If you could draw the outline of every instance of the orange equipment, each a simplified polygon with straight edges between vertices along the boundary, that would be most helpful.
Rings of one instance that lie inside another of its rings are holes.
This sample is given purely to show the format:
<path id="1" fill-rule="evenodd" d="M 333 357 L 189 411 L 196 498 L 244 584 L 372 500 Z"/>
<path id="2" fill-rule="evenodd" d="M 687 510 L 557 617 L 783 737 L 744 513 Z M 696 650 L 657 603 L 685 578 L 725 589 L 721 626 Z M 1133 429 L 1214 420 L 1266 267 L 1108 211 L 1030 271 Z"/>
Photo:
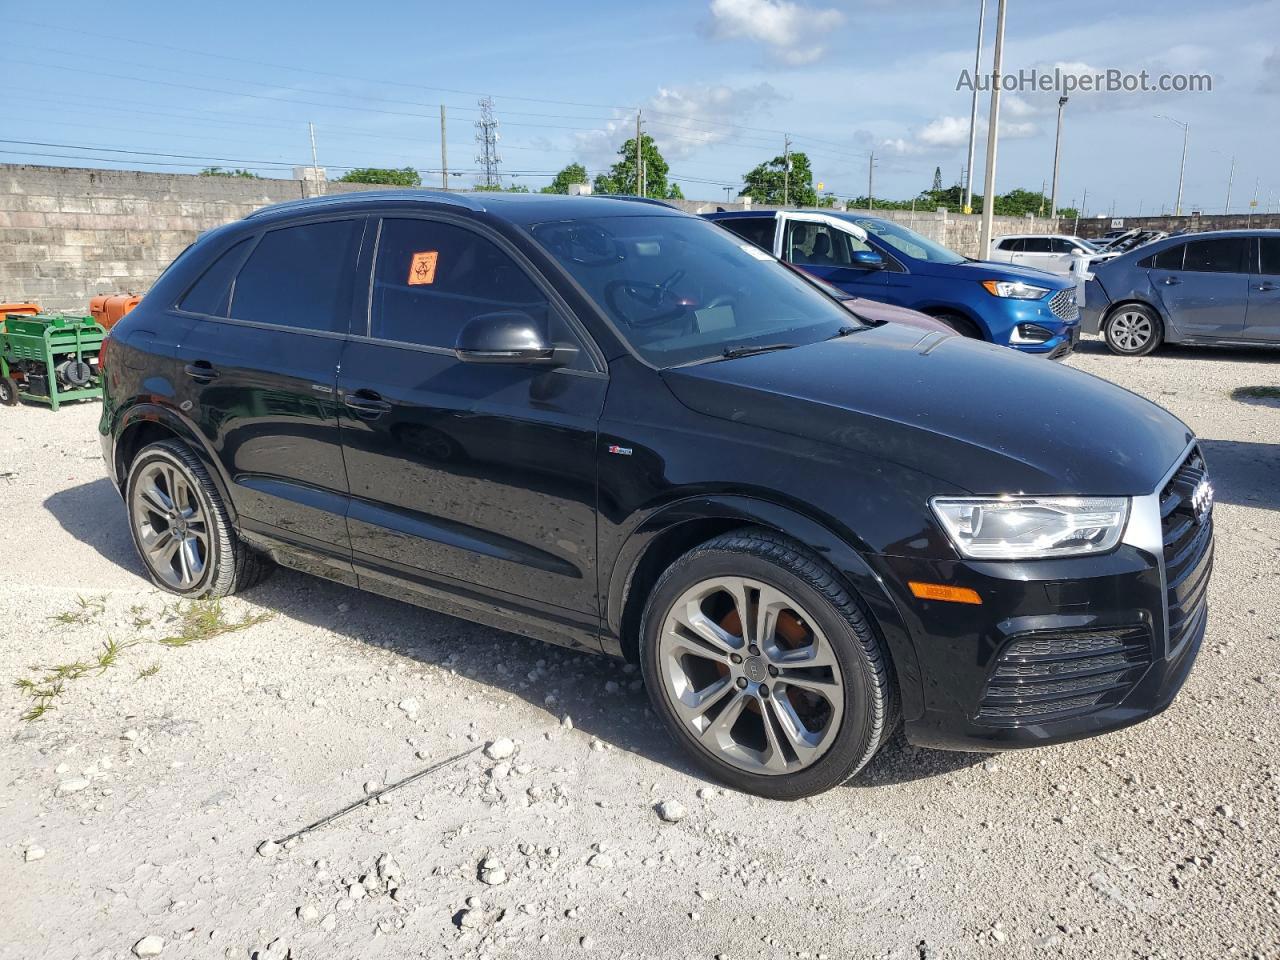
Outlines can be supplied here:
<path id="1" fill-rule="evenodd" d="M 126 314 L 136 307 L 142 298 L 138 295 L 124 294 L 100 295 L 92 298 L 90 304 L 90 312 L 96 322 L 106 330 L 110 329 Z"/>
<path id="2" fill-rule="evenodd" d="M 43 312 L 37 304 L 30 302 L 24 302 L 20 303 L 0 303 L 0 323 L 2 323 L 4 316 L 8 314 L 37 315 Z"/>

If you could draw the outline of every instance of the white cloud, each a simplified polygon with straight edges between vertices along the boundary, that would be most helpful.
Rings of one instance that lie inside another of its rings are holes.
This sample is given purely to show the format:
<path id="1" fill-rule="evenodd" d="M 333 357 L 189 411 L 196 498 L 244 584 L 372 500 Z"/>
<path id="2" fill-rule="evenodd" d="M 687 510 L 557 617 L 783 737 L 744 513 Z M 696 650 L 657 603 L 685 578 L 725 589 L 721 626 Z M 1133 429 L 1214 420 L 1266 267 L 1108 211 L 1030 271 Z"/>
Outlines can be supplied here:
<path id="1" fill-rule="evenodd" d="M 969 134 L 969 118 L 965 116 L 943 116 L 928 123 L 913 134 L 910 139 L 897 138 L 884 141 L 881 147 L 895 153 L 912 154 L 943 151 L 967 146 Z M 1033 121 L 1022 121 L 1002 117 L 1000 124 L 1001 137 L 1008 139 L 1024 139 L 1037 136 L 1041 130 Z M 987 128 L 987 119 L 979 115 L 977 122 L 977 133 L 980 142 L 985 139 Z M 1015 117 L 1026 116 L 1033 112 L 1021 106 L 1009 112 Z"/>
<path id="2" fill-rule="evenodd" d="M 750 39 L 767 45 L 778 58 L 790 64 L 797 65 L 813 62 L 823 55 L 827 48 L 821 39 L 844 23 L 844 14 L 837 9 L 813 7 L 785 0 L 711 0 L 712 34 L 721 37 Z"/>
<path id="3" fill-rule="evenodd" d="M 642 106 L 646 134 L 654 138 L 659 150 L 668 161 L 680 160 L 706 147 L 730 141 L 744 133 L 733 125 L 755 117 L 783 98 L 769 83 L 761 83 L 750 87 L 738 88 L 722 85 L 709 85 L 680 88 L 662 88 Z M 577 152 L 594 169 L 612 164 L 617 158 L 618 147 L 635 133 L 635 117 L 619 116 L 600 129 L 577 134 Z"/>

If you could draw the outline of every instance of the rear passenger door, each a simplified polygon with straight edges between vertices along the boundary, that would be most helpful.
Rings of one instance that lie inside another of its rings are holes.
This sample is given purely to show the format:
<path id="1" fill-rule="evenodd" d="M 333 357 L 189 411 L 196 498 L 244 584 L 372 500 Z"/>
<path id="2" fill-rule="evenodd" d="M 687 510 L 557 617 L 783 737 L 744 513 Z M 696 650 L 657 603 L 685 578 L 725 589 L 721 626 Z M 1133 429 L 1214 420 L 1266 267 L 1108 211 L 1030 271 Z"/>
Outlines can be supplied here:
<path id="1" fill-rule="evenodd" d="M 1173 249 L 1159 252 L 1153 262 L 1156 266 L 1149 274 L 1153 288 L 1163 303 L 1167 315 L 1179 334 L 1195 337 L 1241 338 L 1244 334 L 1245 317 L 1249 296 L 1249 281 L 1247 259 L 1248 239 L 1240 235 L 1188 241 L 1184 246 L 1180 269 L 1164 269 L 1175 256 Z"/>
<path id="2" fill-rule="evenodd" d="M 407 215 L 382 219 L 378 234 L 367 330 L 351 337 L 342 359 L 338 387 L 343 409 L 343 443 L 352 496 L 348 522 L 360 586 L 395 596 L 407 590 L 507 610 L 524 607 L 595 631 L 599 621 L 596 594 L 596 429 L 607 386 L 605 368 L 585 334 L 522 257 L 499 236 L 464 219 Z M 453 350 L 460 329 L 472 316 L 514 310 L 547 322 L 553 341 L 578 347 L 578 360 L 562 368 L 460 362 Z"/>
<path id="3" fill-rule="evenodd" d="M 296 551 L 298 567 L 320 566 L 315 572 L 353 582 L 345 518 L 348 489 L 342 454 L 335 394 L 339 358 L 353 309 L 356 265 L 366 217 L 310 219 L 270 228 L 229 248 L 196 283 L 178 306 L 200 316 L 180 348 L 182 402 L 217 454 L 231 482 L 231 497 L 244 533 Z"/>
<path id="4" fill-rule="evenodd" d="M 1280 344 L 1280 236 L 1267 236 L 1254 239 L 1258 249 L 1258 263 L 1253 263 L 1254 253 L 1249 254 L 1255 271 L 1250 278 L 1249 306 L 1246 317 L 1245 336 L 1250 339 Z"/>

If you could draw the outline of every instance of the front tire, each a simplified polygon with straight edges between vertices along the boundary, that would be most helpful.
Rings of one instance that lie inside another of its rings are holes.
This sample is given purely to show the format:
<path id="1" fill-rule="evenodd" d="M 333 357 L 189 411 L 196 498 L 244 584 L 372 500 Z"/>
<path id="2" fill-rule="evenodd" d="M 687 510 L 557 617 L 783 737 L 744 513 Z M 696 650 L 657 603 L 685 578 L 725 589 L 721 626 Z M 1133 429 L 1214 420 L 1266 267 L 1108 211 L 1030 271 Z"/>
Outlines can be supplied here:
<path id="1" fill-rule="evenodd" d="M 0 377 L 0 405 L 13 406 L 18 405 L 20 398 L 19 389 L 15 380 L 11 377 Z"/>
<path id="2" fill-rule="evenodd" d="M 986 339 L 975 323 L 963 316 L 951 313 L 940 313 L 933 316 L 939 321 L 949 327 L 958 334 L 970 339 L 981 340 Z"/>
<path id="3" fill-rule="evenodd" d="M 1135 357 L 1148 355 L 1160 346 L 1164 335 L 1162 321 L 1153 309 L 1143 304 L 1127 304 L 1118 308 L 1108 316 L 1103 329 L 1104 339 L 1111 352 L 1118 355 Z"/>
<path id="4" fill-rule="evenodd" d="M 269 562 L 238 539 L 217 489 L 204 466 L 187 445 L 175 440 L 165 440 L 145 446 L 130 464 L 125 490 L 130 529 L 136 548 L 151 579 L 164 590 L 190 599 L 226 596 L 257 583 L 269 570 Z"/>
<path id="5" fill-rule="evenodd" d="M 659 579 L 650 596 L 641 625 L 641 665 L 651 700 L 668 731 L 708 774 L 736 789 L 774 799 L 792 800 L 820 793 L 850 778 L 871 760 L 896 724 L 897 706 L 888 655 L 855 599 L 826 565 L 789 539 L 764 531 L 745 529 L 714 538 L 682 556 Z"/>

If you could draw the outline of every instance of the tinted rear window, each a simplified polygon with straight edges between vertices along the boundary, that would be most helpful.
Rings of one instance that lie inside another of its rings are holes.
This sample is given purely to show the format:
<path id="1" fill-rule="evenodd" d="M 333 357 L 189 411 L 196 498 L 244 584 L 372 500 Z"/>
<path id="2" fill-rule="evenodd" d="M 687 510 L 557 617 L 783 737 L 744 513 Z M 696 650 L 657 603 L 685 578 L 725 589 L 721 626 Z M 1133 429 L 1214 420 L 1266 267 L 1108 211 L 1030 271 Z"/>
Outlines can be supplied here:
<path id="1" fill-rule="evenodd" d="M 351 301 L 351 283 L 362 221 L 349 219 L 305 224 L 273 230 L 265 234 L 235 280 L 231 314 L 236 319 L 280 325 L 315 331 L 343 332 L 347 330 Z"/>
<path id="2" fill-rule="evenodd" d="M 1145 260 L 1142 265 L 1146 268 L 1164 270 L 1182 270 L 1184 253 L 1187 245 L 1184 243 L 1172 245 L 1164 250 L 1158 252 Z"/>
<path id="3" fill-rule="evenodd" d="M 775 218 L 756 218 L 732 218 L 714 221 L 720 225 L 746 240 L 772 253 L 776 222 Z"/>
<path id="4" fill-rule="evenodd" d="M 1269 275 L 1280 275 L 1280 237 L 1264 237 L 1259 240 L 1261 247 L 1261 273 Z"/>
<path id="5" fill-rule="evenodd" d="M 252 239 L 247 238 L 235 244 L 216 259 L 193 285 L 179 303 L 179 308 L 187 311 L 214 316 L 225 317 L 229 306 L 231 283 Z"/>
<path id="6" fill-rule="evenodd" d="M 1229 237 L 1187 242 L 1183 270 L 1195 272 L 1230 273 L 1246 272 L 1245 257 L 1248 241 L 1245 237 Z"/>

